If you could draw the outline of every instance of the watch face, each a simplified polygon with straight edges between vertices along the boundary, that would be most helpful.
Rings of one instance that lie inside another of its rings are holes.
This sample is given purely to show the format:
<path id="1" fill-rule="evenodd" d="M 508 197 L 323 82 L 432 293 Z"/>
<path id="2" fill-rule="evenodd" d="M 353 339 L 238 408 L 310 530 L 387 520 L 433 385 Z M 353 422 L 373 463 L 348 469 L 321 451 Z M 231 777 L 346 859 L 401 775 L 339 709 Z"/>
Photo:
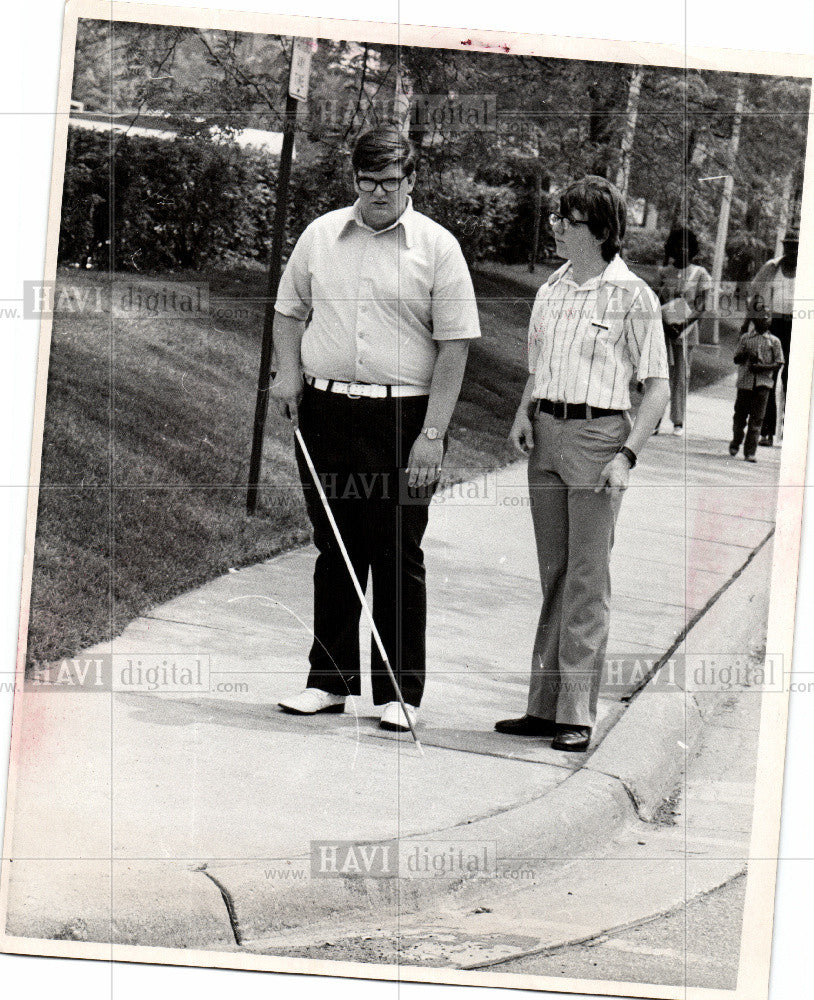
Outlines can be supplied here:
<path id="1" fill-rule="evenodd" d="M 426 436 L 429 440 L 436 440 L 439 435 L 438 429 L 434 427 L 426 427 L 423 431 Z"/>

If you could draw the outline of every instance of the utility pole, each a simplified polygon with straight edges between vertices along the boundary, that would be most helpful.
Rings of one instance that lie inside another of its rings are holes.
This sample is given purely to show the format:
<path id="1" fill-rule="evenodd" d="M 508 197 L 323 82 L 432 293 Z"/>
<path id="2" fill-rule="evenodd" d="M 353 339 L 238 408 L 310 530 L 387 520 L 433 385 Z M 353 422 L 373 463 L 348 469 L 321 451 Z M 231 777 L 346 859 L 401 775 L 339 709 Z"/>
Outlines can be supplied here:
<path id="1" fill-rule="evenodd" d="M 293 42 L 289 84 L 284 115 L 284 131 L 277 182 L 271 248 L 266 290 L 266 300 L 260 362 L 247 495 L 247 513 L 254 516 L 256 510 L 258 486 L 261 472 L 264 432 L 267 415 L 273 347 L 274 306 L 279 283 L 288 207 L 288 197 L 298 102 L 307 100 L 311 58 L 316 47 L 316 40 L 295 38 Z"/>
<path id="2" fill-rule="evenodd" d="M 745 96 L 745 85 L 742 77 L 739 77 L 732 131 L 728 152 L 729 173 L 713 178 L 705 178 L 701 180 L 724 179 L 724 184 L 714 253 L 712 277 L 713 293 L 713 317 L 712 344 L 718 345 L 720 340 L 719 297 L 729 224 L 730 212 L 734 186 L 734 172 L 739 145 Z"/>

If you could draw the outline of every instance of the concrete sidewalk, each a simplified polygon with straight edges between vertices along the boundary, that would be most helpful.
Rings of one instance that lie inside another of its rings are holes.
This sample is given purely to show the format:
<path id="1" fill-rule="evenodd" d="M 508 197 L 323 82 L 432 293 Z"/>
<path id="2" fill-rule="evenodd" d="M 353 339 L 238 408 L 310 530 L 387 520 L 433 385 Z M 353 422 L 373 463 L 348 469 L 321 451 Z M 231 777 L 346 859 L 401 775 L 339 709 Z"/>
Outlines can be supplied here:
<path id="1" fill-rule="evenodd" d="M 303 686 L 310 642 L 312 549 L 308 548 L 226 575 L 139 618 L 113 644 L 96 646 L 82 655 L 201 655 L 211 666 L 207 691 L 94 693 L 62 687 L 25 691 L 21 725 L 14 731 L 15 805 L 11 823 L 8 935 L 27 936 L 223 949 L 235 946 L 235 921 L 222 899 L 240 911 L 243 932 L 258 939 L 274 928 L 308 921 L 315 898 L 298 888 L 296 896 L 278 889 L 290 873 L 308 870 L 311 840 L 383 841 L 487 828 L 501 855 L 500 831 L 555 791 L 563 814 L 578 824 L 597 789 L 565 781 L 594 758 L 553 752 L 548 743 L 513 739 L 493 732 L 494 720 L 523 712 L 540 593 L 523 462 L 447 492 L 433 503 L 426 545 L 429 596 L 428 683 L 419 733 L 427 753 L 422 759 L 407 740 L 379 730 L 368 690 L 343 716 L 300 718 L 280 714 L 276 701 Z M 760 449 L 757 466 L 727 454 L 735 378 L 691 397 L 685 438 L 657 435 L 641 459 L 622 507 L 613 559 L 613 614 L 608 656 L 651 667 L 680 643 L 688 627 L 711 606 L 773 530 L 780 450 Z M 604 685 L 595 747 L 626 712 L 626 699 L 642 680 L 640 674 Z M 663 749 L 644 738 L 623 754 L 654 797 L 662 785 L 646 777 L 663 766 Z M 597 752 L 603 780 L 617 774 L 606 741 Z M 326 908 L 346 906 L 343 896 L 323 893 Z M 666 725 L 660 736 L 669 741 L 676 734 Z"/>

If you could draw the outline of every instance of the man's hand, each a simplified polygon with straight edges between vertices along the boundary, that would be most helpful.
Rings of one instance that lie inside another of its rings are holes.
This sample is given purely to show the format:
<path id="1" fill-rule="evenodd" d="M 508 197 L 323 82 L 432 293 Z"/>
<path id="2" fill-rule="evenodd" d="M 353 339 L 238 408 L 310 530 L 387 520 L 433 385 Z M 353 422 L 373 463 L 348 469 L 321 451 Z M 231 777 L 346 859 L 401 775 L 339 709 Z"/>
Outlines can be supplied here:
<path id="1" fill-rule="evenodd" d="M 605 465 L 600 474 L 598 483 L 594 491 L 597 493 L 603 490 L 612 494 L 614 498 L 621 496 L 628 487 L 630 465 L 627 458 L 621 453 L 615 455 L 613 459 Z"/>
<path id="2" fill-rule="evenodd" d="M 435 440 L 430 440 L 422 432 L 416 439 L 411 449 L 407 467 L 409 487 L 423 486 L 434 483 L 438 480 L 443 457 L 443 441 L 440 437 Z"/>
<path id="3" fill-rule="evenodd" d="M 509 435 L 509 439 L 516 449 L 523 455 L 528 455 L 531 451 L 534 445 L 534 436 L 533 425 L 526 409 L 521 408 L 516 415 L 511 429 Z"/>
<path id="4" fill-rule="evenodd" d="M 303 389 L 303 381 L 300 372 L 294 373 L 278 373 L 269 391 L 270 396 L 276 403 L 279 411 L 282 416 L 290 420 L 295 429 L 298 425 L 298 408 Z"/>

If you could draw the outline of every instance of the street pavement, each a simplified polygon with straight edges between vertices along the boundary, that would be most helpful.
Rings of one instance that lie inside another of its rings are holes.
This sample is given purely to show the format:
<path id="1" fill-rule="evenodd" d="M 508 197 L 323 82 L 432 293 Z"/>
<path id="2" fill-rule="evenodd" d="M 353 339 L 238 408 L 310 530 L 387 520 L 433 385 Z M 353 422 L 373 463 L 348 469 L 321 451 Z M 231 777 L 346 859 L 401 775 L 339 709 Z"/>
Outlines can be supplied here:
<path id="1" fill-rule="evenodd" d="M 307 881 L 312 840 L 376 841 L 425 836 L 507 818 L 562 786 L 567 810 L 567 781 L 591 756 L 557 754 L 543 741 L 520 741 L 493 732 L 494 720 L 522 713 L 540 596 L 523 462 L 450 490 L 434 500 L 425 547 L 428 579 L 428 685 L 419 728 L 424 757 L 404 738 L 380 731 L 367 685 L 343 715 L 297 718 L 279 713 L 276 701 L 304 686 L 310 637 L 313 549 L 309 547 L 227 574 L 136 619 L 114 642 L 83 651 L 78 661 L 109 654 L 133 659 L 196 656 L 209 667 L 201 690 L 98 692 L 69 683 L 28 687 L 16 712 L 12 752 L 13 811 L 9 820 L 8 934 L 158 944 L 225 949 L 235 946 L 235 921 L 223 905 L 221 889 L 243 918 L 245 937 L 258 939 L 275 928 L 309 923 L 308 898 L 298 907 L 274 886 L 299 871 Z M 727 455 L 735 379 L 728 379 L 690 398 L 686 437 L 654 436 L 636 469 L 619 518 L 612 566 L 612 624 L 608 656 L 631 665 L 604 685 L 594 748 L 626 712 L 627 698 L 654 664 L 671 651 L 749 562 L 773 529 L 780 450 L 761 449 L 755 466 Z M 270 898 L 280 901 L 264 925 Z"/>

